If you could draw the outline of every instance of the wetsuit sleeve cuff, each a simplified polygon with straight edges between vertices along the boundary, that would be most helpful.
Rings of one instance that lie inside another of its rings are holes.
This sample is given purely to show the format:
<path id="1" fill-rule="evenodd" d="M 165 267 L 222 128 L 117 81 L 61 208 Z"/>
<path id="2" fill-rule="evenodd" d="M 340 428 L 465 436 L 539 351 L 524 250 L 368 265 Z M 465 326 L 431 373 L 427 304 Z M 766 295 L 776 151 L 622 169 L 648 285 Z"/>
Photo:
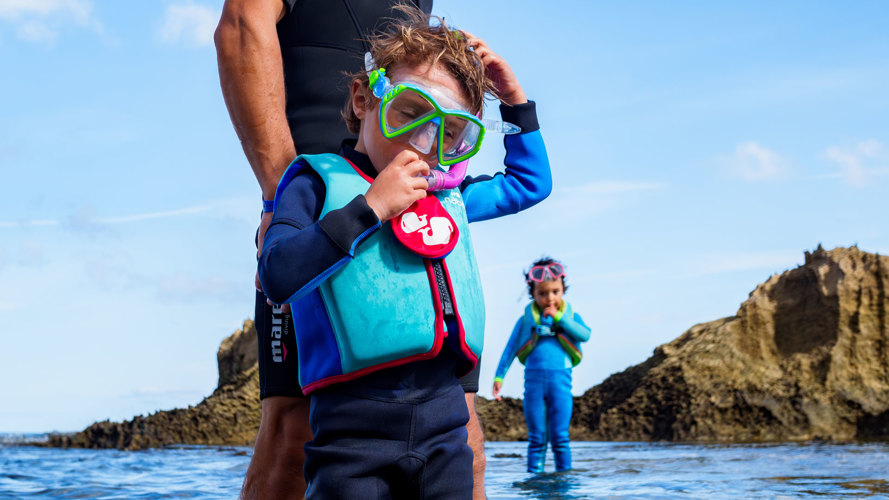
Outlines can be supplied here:
<path id="1" fill-rule="evenodd" d="M 495 377 L 494 380 L 495 384 L 496 382 L 500 382 L 502 385 L 503 379 L 502 377 Z"/>
<path id="2" fill-rule="evenodd" d="M 536 104 L 533 100 L 528 102 L 511 106 L 506 104 L 500 104 L 500 111 L 502 120 L 517 125 L 522 129 L 522 134 L 539 130 L 539 125 L 536 110 Z"/>
<path id="3" fill-rule="evenodd" d="M 341 249 L 350 256 L 354 256 L 355 247 L 382 224 L 373 210 L 367 203 L 364 195 L 359 195 L 342 208 L 331 211 L 321 218 L 318 223 L 323 232 Z"/>

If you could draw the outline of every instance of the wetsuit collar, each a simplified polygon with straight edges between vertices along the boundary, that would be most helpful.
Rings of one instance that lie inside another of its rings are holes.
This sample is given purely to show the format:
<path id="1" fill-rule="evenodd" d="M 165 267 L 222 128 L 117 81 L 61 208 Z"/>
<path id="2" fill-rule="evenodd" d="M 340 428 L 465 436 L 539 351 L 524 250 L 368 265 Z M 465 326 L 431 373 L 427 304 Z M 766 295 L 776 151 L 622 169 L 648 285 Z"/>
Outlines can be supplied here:
<path id="1" fill-rule="evenodd" d="M 357 167 L 364 174 L 372 179 L 376 178 L 377 172 L 370 160 L 368 156 L 355 150 L 354 147 L 357 142 L 355 139 L 347 139 L 342 142 L 339 155 L 345 158 Z"/>

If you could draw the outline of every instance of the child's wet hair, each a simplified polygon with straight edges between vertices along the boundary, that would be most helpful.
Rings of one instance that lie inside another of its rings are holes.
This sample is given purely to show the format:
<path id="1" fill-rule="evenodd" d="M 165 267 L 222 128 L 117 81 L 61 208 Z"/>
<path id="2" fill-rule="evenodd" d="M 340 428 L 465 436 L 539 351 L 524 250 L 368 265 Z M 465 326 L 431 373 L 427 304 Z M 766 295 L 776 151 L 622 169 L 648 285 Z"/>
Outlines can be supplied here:
<path id="1" fill-rule="evenodd" d="M 486 93 L 498 97 L 493 83 L 486 75 L 481 60 L 470 47 L 464 32 L 450 28 L 442 17 L 428 15 L 412 4 L 401 4 L 392 8 L 403 17 L 389 19 L 380 33 L 367 39 L 376 68 L 386 68 L 388 72 L 400 65 L 418 66 L 439 64 L 458 81 L 471 107 L 472 112 L 478 114 L 482 110 Z M 351 97 L 343 109 L 342 115 L 350 133 L 358 133 L 361 121 L 353 111 Z M 347 76 L 360 81 L 368 103 L 375 105 L 378 100 L 369 89 L 367 72 L 362 71 Z M 436 24 L 429 24 L 432 19 L 437 20 Z"/>
<path id="2" fill-rule="evenodd" d="M 530 269 L 537 266 L 545 266 L 553 263 L 557 263 L 561 264 L 561 262 L 548 256 L 545 256 L 537 260 L 524 272 L 524 278 L 528 287 L 529 296 L 533 299 L 534 285 L 536 282 L 530 279 Z M 563 293 L 567 291 L 568 287 L 564 273 L 560 278 L 563 288 Z"/>

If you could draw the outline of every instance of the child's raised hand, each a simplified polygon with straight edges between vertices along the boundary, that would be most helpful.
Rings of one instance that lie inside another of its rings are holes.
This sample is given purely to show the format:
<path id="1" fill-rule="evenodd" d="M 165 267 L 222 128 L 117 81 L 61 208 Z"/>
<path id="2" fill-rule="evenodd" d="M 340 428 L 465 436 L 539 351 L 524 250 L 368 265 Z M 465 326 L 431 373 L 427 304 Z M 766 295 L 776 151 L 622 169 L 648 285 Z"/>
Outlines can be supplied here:
<path id="1" fill-rule="evenodd" d="M 468 32 L 463 31 L 470 46 L 481 59 L 488 77 L 492 80 L 503 103 L 510 105 L 521 104 L 527 102 L 527 98 L 513 71 L 506 61 L 498 55 L 481 39 Z"/>
<path id="2" fill-rule="evenodd" d="M 415 202 L 426 197 L 427 193 L 428 183 L 424 177 L 429 175 L 430 166 L 425 162 L 421 160 L 416 152 L 409 150 L 404 150 L 395 157 L 377 176 L 365 195 L 366 201 L 382 222 L 397 216 Z"/>
<path id="3" fill-rule="evenodd" d="M 548 316 L 554 318 L 558 312 L 558 307 L 554 305 L 550 305 L 545 308 L 542 314 L 544 316 Z"/>

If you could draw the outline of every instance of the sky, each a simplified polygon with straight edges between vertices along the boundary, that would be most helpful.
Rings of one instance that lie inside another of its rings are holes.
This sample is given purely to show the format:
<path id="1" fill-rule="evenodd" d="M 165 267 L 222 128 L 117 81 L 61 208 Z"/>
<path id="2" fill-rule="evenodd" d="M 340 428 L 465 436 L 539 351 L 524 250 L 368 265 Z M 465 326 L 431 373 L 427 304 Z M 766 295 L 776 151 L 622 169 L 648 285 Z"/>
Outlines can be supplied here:
<path id="1" fill-rule="evenodd" d="M 533 260 L 548 254 L 565 263 L 569 288 L 566 297 L 592 328 L 583 363 L 573 370 L 575 395 L 639 361 L 695 324 L 733 315 L 759 282 L 802 263 L 804 250 L 855 245 L 869 252 L 889 253 L 889 119 L 889 4 L 880 1 L 838 2 L 572 2 L 436 0 L 433 12 L 483 38 L 511 64 L 530 99 L 535 100 L 553 172 L 554 190 L 549 199 L 522 214 L 472 225 L 472 236 L 484 283 L 487 321 L 480 394 L 488 397 L 499 354 L 528 299 L 522 273 Z M 74 431 L 102 419 L 118 420 L 198 403 L 217 383 L 216 352 L 221 341 L 253 314 L 254 239 L 261 195 L 233 130 L 219 88 L 212 34 L 221 10 L 222 0 L 161 0 L 141 3 L 106 0 L 0 0 L 0 385 L 0 432 Z M 503 142 L 493 133 L 470 165 L 471 174 L 492 173 L 502 168 Z M 514 363 L 504 382 L 504 395 L 522 396 L 522 365 Z M 489 103 L 487 116 L 497 116 L 496 103 Z"/>

